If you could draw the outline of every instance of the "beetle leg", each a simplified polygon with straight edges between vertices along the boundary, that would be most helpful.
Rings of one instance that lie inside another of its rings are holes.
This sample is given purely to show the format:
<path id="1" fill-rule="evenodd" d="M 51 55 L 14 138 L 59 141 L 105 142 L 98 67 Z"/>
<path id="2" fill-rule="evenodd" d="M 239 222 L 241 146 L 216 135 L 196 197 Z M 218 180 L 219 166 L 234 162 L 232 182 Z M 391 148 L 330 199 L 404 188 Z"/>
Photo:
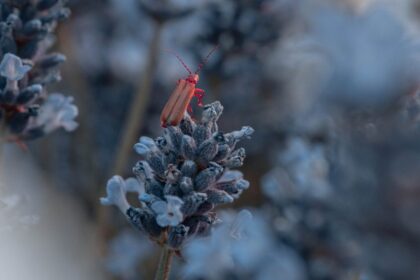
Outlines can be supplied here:
<path id="1" fill-rule="evenodd" d="M 203 105 L 203 104 L 202 100 L 204 96 L 205 91 L 203 89 L 197 88 L 196 88 L 194 92 L 194 96 L 197 97 L 198 101 L 198 104 L 201 108 Z"/>

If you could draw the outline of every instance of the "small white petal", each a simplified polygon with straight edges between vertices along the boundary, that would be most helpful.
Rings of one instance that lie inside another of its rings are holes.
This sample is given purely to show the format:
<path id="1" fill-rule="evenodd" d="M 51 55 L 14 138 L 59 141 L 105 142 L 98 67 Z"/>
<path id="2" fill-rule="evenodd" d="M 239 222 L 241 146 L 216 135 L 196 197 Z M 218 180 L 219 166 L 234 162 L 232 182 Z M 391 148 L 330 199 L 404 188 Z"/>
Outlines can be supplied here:
<path id="1" fill-rule="evenodd" d="M 163 214 L 167 212 L 167 203 L 163 201 L 155 201 L 157 202 L 153 202 L 150 207 L 156 214 Z"/>

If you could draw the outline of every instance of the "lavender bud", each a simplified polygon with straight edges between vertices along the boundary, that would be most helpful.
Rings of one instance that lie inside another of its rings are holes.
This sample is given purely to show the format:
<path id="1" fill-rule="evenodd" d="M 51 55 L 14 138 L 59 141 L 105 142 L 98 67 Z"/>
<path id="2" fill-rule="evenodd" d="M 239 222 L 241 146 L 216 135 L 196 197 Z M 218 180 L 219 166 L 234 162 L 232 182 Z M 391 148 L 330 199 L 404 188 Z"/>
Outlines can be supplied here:
<path id="1" fill-rule="evenodd" d="M 145 136 L 143 136 L 139 138 L 139 143 L 145 144 L 147 146 L 151 149 L 155 149 L 156 148 L 156 144 L 154 140 L 152 138 Z"/>
<path id="2" fill-rule="evenodd" d="M 168 153 L 169 153 L 170 149 L 167 141 L 164 137 L 160 136 L 155 139 L 156 146 L 160 149 L 160 151 L 165 154 Z"/>
<path id="3" fill-rule="evenodd" d="M 42 0 L 38 2 L 37 6 L 36 6 L 39 11 L 41 11 L 49 9 L 55 5 L 56 3 L 57 5 L 58 0 Z"/>
<path id="4" fill-rule="evenodd" d="M 165 172 L 166 169 L 164 164 L 162 154 L 161 154 L 158 152 L 152 152 L 151 154 L 150 152 L 146 159 L 150 166 L 154 171 L 157 175 L 163 176 Z"/>
<path id="5" fill-rule="evenodd" d="M 139 180 L 145 182 L 148 178 L 149 180 L 153 178 L 153 175 L 152 170 L 149 164 L 145 161 L 138 161 L 134 167 L 133 168 L 133 172 Z"/>
<path id="6" fill-rule="evenodd" d="M 202 203 L 207 200 L 207 195 L 203 193 L 199 193 L 195 192 L 191 194 L 183 197 L 184 204 L 181 208 L 182 213 L 183 211 L 184 216 L 189 216 L 194 214 Z"/>
<path id="7" fill-rule="evenodd" d="M 32 36 L 36 34 L 42 30 L 42 22 L 38 19 L 34 19 L 25 23 L 23 30 L 23 33 L 27 36 Z"/>
<path id="8" fill-rule="evenodd" d="M 195 162 L 191 160 L 186 160 L 183 164 L 181 168 L 181 172 L 183 176 L 193 178 L 197 172 L 197 166 Z"/>
<path id="9" fill-rule="evenodd" d="M 236 182 L 236 186 L 239 190 L 243 190 L 248 189 L 250 185 L 249 181 L 245 180 L 246 179 L 242 179 Z"/>
<path id="10" fill-rule="evenodd" d="M 170 126 L 164 129 L 164 136 L 167 141 L 171 144 L 172 148 L 172 150 L 178 152 L 180 148 L 183 135 L 178 127 Z"/>
<path id="11" fill-rule="evenodd" d="M 42 85 L 38 84 L 34 84 L 28 87 L 27 87 L 20 92 L 16 100 L 16 103 L 19 104 L 24 104 L 28 103 L 38 97 L 41 93 L 43 88 Z"/>
<path id="12" fill-rule="evenodd" d="M 168 168 L 165 172 L 165 174 L 166 182 L 172 184 L 177 183 L 181 175 L 181 171 L 178 169 L 177 169 L 176 165 L 172 164 L 170 164 L 169 163 Z"/>
<path id="13" fill-rule="evenodd" d="M 225 135 L 226 141 L 228 145 L 229 145 L 231 149 L 234 149 L 235 146 L 238 141 L 245 139 L 249 139 L 252 134 L 254 133 L 254 129 L 252 127 L 248 126 L 244 126 L 241 130 L 237 131 L 234 131 Z"/>
<path id="14" fill-rule="evenodd" d="M 223 167 L 219 165 L 216 163 L 212 162 L 211 164 L 210 162 L 210 167 L 203 170 L 197 175 L 194 181 L 194 187 L 196 191 L 202 191 L 206 189 L 217 180 L 219 175 L 223 172 Z"/>
<path id="15" fill-rule="evenodd" d="M 186 112 L 184 115 L 184 117 L 181 121 L 179 126 L 183 134 L 186 135 L 192 136 L 196 125 L 192 119 L 191 119 L 190 115 Z"/>
<path id="16" fill-rule="evenodd" d="M 147 179 L 145 182 L 145 189 L 147 193 L 152 194 L 155 196 L 160 197 L 160 198 L 163 197 L 163 188 L 164 188 L 157 180 L 153 179 Z"/>
<path id="17" fill-rule="evenodd" d="M 181 196 L 182 194 L 182 193 L 178 184 L 168 184 L 170 183 L 166 184 L 163 190 L 163 192 L 164 196 L 168 195 L 173 196 Z"/>
<path id="18" fill-rule="evenodd" d="M 209 123 L 216 124 L 223 111 L 223 107 L 219 101 L 216 101 L 212 103 L 205 106 L 204 107 L 202 118 L 202 122 L 205 123 Z"/>
<path id="19" fill-rule="evenodd" d="M 28 123 L 30 116 L 31 115 L 27 112 L 24 112 L 20 113 L 15 113 L 9 120 L 9 127 L 11 132 L 18 134 L 22 132 L 24 130 Z"/>
<path id="20" fill-rule="evenodd" d="M 218 149 L 217 147 L 218 152 L 217 153 L 212 160 L 216 162 L 218 162 L 224 160 L 229 154 L 231 150 L 229 146 L 230 145 L 224 144 L 218 144 Z"/>
<path id="21" fill-rule="evenodd" d="M 198 146 L 199 146 L 206 140 L 211 137 L 211 132 L 209 128 L 205 126 L 200 124 L 201 125 L 197 125 L 193 132 L 193 137 L 197 145 Z"/>
<path id="22" fill-rule="evenodd" d="M 229 194 L 235 194 L 239 191 L 236 185 L 238 183 L 235 181 L 231 181 L 229 182 L 221 182 L 216 184 L 216 188 L 220 190 L 222 190 L 228 193 Z"/>
<path id="23" fill-rule="evenodd" d="M 158 237 L 161 233 L 162 229 L 156 222 L 154 215 L 148 210 L 144 209 L 136 209 L 131 207 L 127 210 L 126 214 L 128 218 L 128 219 L 133 226 L 142 231 L 144 230 L 145 231 L 149 234 L 154 237 Z"/>
<path id="24" fill-rule="evenodd" d="M 216 204 L 221 204 L 232 203 L 234 199 L 226 192 L 221 190 L 211 189 L 212 190 L 207 190 L 208 201 L 211 203 Z"/>
<path id="25" fill-rule="evenodd" d="M 202 143 L 199 147 L 197 153 L 197 157 L 201 164 L 205 164 L 211 160 L 217 155 L 218 149 L 218 145 L 219 143 L 224 141 L 224 138 L 222 133 L 216 133 L 214 136 L 207 140 Z"/>
<path id="26" fill-rule="evenodd" d="M 176 153 L 172 151 L 169 152 L 164 155 L 164 161 L 165 165 L 174 164 L 176 164 L 178 159 L 178 157 Z"/>
<path id="27" fill-rule="evenodd" d="M 184 242 L 187 237 L 187 236 L 189 229 L 188 227 L 182 224 L 179 225 L 175 227 L 171 227 L 169 231 L 168 240 L 168 245 L 173 248 L 176 249 L 180 248 Z"/>
<path id="28" fill-rule="evenodd" d="M 196 148 L 197 150 L 196 145 L 194 140 L 191 136 L 185 135 L 182 138 L 181 148 L 181 152 L 184 158 L 187 159 L 193 159 L 195 158 Z"/>
<path id="29" fill-rule="evenodd" d="M 231 154 L 231 155 L 225 162 L 225 166 L 228 168 L 236 168 L 242 166 L 246 155 L 245 153 L 245 149 L 244 148 L 240 148 L 236 150 Z"/>
<path id="30" fill-rule="evenodd" d="M 182 177 L 180 183 L 180 188 L 184 195 L 185 194 L 190 194 L 193 190 L 193 186 L 192 179 L 188 177 Z"/>
<path id="31" fill-rule="evenodd" d="M 134 146 L 135 151 L 140 155 L 144 157 L 148 157 L 146 156 L 152 151 L 147 146 L 142 143 L 136 143 Z"/>
<path id="32" fill-rule="evenodd" d="M 141 215 L 143 215 L 143 212 L 141 212 L 138 210 L 132 207 L 129 207 L 126 212 L 127 217 L 130 223 L 137 229 L 141 231 L 144 231 L 144 229 L 141 222 Z"/>
<path id="33" fill-rule="evenodd" d="M 63 54 L 57 53 L 53 53 L 44 57 L 40 60 L 39 61 L 37 65 L 38 66 L 42 68 L 49 68 L 54 67 L 62 63 L 66 60 L 66 58 Z"/>
<path id="34" fill-rule="evenodd" d="M 203 215 L 207 213 L 213 209 L 214 208 L 214 204 L 208 201 L 205 201 L 200 205 L 196 211 L 195 215 Z"/>
<path id="35" fill-rule="evenodd" d="M 198 228 L 200 223 L 203 221 L 202 216 L 189 216 L 191 217 L 187 217 L 182 224 L 189 228 L 188 235 L 189 236 L 196 234 Z"/>

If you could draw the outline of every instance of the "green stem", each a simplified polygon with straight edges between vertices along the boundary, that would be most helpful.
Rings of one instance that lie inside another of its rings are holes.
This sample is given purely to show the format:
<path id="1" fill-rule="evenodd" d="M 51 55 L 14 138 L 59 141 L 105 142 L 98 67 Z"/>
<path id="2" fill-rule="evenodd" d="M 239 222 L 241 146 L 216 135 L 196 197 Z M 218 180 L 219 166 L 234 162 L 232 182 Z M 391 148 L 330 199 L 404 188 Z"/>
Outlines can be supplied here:
<path id="1" fill-rule="evenodd" d="M 155 280 L 168 280 L 169 278 L 171 267 L 172 260 L 174 253 L 174 251 L 170 249 L 166 246 L 162 247 L 162 251 L 157 271 L 155 276 Z"/>

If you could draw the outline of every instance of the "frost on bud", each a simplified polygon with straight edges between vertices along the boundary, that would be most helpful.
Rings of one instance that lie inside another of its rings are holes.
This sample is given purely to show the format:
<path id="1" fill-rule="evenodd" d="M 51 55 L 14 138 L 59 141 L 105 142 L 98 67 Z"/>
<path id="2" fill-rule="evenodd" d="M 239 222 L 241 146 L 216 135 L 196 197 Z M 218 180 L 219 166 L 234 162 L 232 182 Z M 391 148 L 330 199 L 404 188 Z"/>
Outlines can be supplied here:
<path id="1" fill-rule="evenodd" d="M 219 165 L 216 163 L 212 162 L 209 167 L 201 171 L 196 177 L 194 181 L 194 187 L 196 191 L 202 191 L 208 188 L 211 184 L 215 183 L 218 178 L 218 177 L 223 171 L 223 167 Z"/>
<path id="2" fill-rule="evenodd" d="M 191 194 L 183 197 L 184 204 L 181 208 L 181 210 L 185 216 L 189 216 L 194 214 L 197 210 L 201 204 L 205 202 L 207 198 L 207 195 L 203 193 L 199 193 L 195 192 Z"/>
<path id="3" fill-rule="evenodd" d="M 208 190 L 207 191 L 208 200 L 210 203 L 217 204 L 221 204 L 232 203 L 234 199 L 232 196 L 231 196 L 226 192 L 222 190 L 212 189 Z"/>
<path id="4" fill-rule="evenodd" d="M 182 136 L 181 149 L 182 156 L 186 159 L 191 159 L 191 160 L 195 158 L 195 156 L 197 148 L 194 140 L 191 136 L 187 135 Z"/>
<path id="5" fill-rule="evenodd" d="M 180 248 L 187 237 L 187 236 L 189 229 L 188 227 L 182 224 L 179 225 L 175 227 L 171 227 L 169 231 L 168 240 L 168 245 L 173 248 L 175 249 L 179 249 Z"/>
<path id="6" fill-rule="evenodd" d="M 193 178 L 197 172 L 197 166 L 195 162 L 191 160 L 186 160 L 183 164 L 181 168 L 181 172 L 183 176 Z"/>
<path id="7" fill-rule="evenodd" d="M 193 137 L 197 145 L 198 146 L 199 146 L 206 140 L 211 137 L 211 132 L 209 128 L 205 126 L 200 124 L 199 126 L 198 124 L 193 132 Z"/>

